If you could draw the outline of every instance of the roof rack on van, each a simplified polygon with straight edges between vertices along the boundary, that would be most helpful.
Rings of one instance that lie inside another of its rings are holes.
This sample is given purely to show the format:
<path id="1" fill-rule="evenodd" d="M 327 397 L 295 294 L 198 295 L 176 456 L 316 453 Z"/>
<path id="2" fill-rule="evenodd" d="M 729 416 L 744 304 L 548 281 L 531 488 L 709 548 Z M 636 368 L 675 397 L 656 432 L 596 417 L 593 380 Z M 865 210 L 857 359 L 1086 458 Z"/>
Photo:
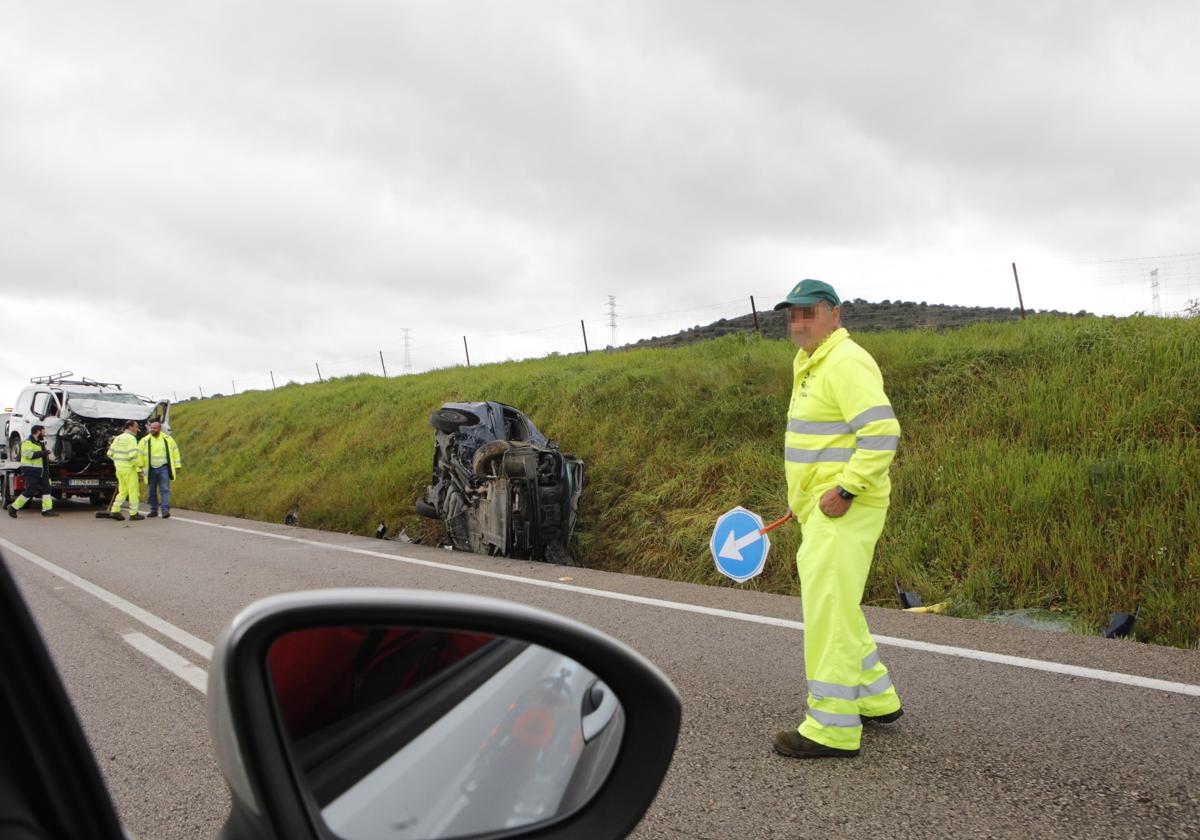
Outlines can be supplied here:
<path id="1" fill-rule="evenodd" d="M 76 384 L 104 388 L 108 387 L 120 390 L 122 386 L 118 383 L 101 382 L 85 377 L 78 379 L 68 379 L 67 377 L 73 376 L 73 371 L 61 371 L 57 373 L 39 377 L 34 377 L 29 381 L 33 384 L 54 385 Z"/>
<path id="2" fill-rule="evenodd" d="M 44 376 L 34 377 L 30 379 L 31 384 L 50 384 L 63 381 L 68 377 L 73 375 L 73 371 L 61 371 L 57 373 Z"/>

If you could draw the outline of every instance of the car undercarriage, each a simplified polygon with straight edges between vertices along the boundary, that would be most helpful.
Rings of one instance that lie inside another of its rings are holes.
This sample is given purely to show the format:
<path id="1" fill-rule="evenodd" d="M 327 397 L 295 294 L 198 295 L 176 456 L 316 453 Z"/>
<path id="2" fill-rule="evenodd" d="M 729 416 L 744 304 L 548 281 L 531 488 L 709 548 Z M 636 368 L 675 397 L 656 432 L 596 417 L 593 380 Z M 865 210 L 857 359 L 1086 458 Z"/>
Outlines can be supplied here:
<path id="1" fill-rule="evenodd" d="M 498 402 L 446 403 L 429 418 L 436 434 L 432 482 L 416 504 L 417 513 L 442 520 L 445 528 L 445 543 L 456 550 L 565 564 L 573 562 L 567 547 L 575 525 L 582 486 L 583 463 L 579 458 L 563 453 L 521 411 Z"/>

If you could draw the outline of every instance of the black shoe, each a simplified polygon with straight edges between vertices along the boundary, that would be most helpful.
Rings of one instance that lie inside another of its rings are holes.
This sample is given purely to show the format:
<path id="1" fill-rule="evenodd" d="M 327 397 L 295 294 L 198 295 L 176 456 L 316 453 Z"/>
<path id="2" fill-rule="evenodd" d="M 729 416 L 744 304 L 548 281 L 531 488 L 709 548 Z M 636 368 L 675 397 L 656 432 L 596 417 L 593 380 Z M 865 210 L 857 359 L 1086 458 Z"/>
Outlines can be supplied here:
<path id="1" fill-rule="evenodd" d="M 110 514 L 110 518 L 117 521 L 121 521 L 125 519 L 124 515 L 119 511 L 115 511 Z"/>
<path id="2" fill-rule="evenodd" d="M 146 518 L 156 518 L 160 515 L 157 510 L 152 510 L 148 513 Z"/>
<path id="3" fill-rule="evenodd" d="M 18 517 L 17 509 L 10 503 L 6 508 L 9 516 L 14 519 Z"/>
<path id="4" fill-rule="evenodd" d="M 59 512 L 50 509 L 45 510 L 41 511 L 41 515 L 45 517 L 59 517 Z"/>
<path id="5" fill-rule="evenodd" d="M 165 518 L 170 518 L 171 515 L 169 511 L 165 510 L 164 510 L 162 514 L 162 518 L 167 519 Z"/>
<path id="6" fill-rule="evenodd" d="M 904 713 L 902 708 L 886 714 L 875 716 L 859 714 L 863 724 L 890 724 L 902 717 Z"/>
<path id="7" fill-rule="evenodd" d="M 858 755 L 859 749 L 849 750 L 829 747 L 814 741 L 802 735 L 795 729 L 781 731 L 776 734 L 773 740 L 773 750 L 781 755 L 793 758 L 851 757 Z"/>
<path id="8" fill-rule="evenodd" d="M 129 521 L 140 521 L 146 519 L 146 517 L 137 512 L 133 512 L 129 517 Z"/>

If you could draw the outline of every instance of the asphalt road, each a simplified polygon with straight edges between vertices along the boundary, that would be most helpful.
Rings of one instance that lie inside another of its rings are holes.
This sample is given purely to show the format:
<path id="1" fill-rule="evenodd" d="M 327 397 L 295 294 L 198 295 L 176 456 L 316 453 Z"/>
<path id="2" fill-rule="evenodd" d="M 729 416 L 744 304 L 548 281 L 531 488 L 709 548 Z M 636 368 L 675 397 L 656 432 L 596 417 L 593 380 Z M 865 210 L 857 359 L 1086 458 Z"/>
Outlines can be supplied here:
<path id="1" fill-rule="evenodd" d="M 256 598 L 280 592 L 337 586 L 388 586 L 486 594 L 562 613 L 610 633 L 645 654 L 670 676 L 684 699 L 684 724 L 672 769 L 635 837 L 752 838 L 931 837 L 1196 838 L 1200 831 L 1200 653 L 874 609 L 867 615 L 905 704 L 906 716 L 893 727 L 868 731 L 857 759 L 797 762 L 772 755 L 770 736 L 799 720 L 804 696 L 800 599 L 499 559 L 181 511 L 171 519 L 129 523 L 95 520 L 89 508 L 66 506 L 56 521 L 30 515 L 0 521 L 0 548 L 42 628 L 126 826 L 141 839 L 211 837 L 223 820 L 229 799 L 210 750 L 198 669 L 207 668 L 204 648 L 236 612 Z M 193 635 L 181 644 L 80 587 L 82 579 Z M 192 663 L 183 677 L 168 671 L 125 639 L 136 632 Z M 984 661 L 977 652 L 1027 658 L 1036 662 Z M 78 577 L 69 580 L 34 561 L 36 556 Z M 511 577 L 471 575 L 472 569 Z M 1069 673 L 1074 666 L 1102 671 Z"/>

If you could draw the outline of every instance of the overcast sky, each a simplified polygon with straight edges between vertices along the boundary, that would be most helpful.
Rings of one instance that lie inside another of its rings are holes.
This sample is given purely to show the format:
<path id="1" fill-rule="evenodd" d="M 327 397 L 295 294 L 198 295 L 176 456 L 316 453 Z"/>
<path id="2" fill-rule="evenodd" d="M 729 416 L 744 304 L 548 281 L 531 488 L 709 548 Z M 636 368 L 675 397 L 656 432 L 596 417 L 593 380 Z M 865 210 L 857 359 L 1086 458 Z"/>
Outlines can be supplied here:
<path id="1" fill-rule="evenodd" d="M 464 333 L 474 362 L 581 349 L 580 318 L 594 347 L 607 343 L 607 295 L 616 296 L 620 343 L 746 312 L 750 295 L 768 307 L 800 277 L 824 278 L 849 297 L 1015 306 L 1010 261 L 1019 263 L 1027 306 L 1118 313 L 1152 309 L 1149 270 L 1160 268 L 1161 307 L 1169 313 L 1200 294 L 1200 245 L 1200 3 L 847 3 L 559 2 L 225 3 L 219 2 L 19 3 L 0 0 L 0 261 L 6 329 L 0 365 L 0 403 L 8 405 L 29 376 L 65 369 L 165 396 L 269 386 L 268 370 L 282 381 L 373 369 L 383 349 L 391 373 L 401 373 L 406 326 L 414 370 L 461 362 Z"/>

